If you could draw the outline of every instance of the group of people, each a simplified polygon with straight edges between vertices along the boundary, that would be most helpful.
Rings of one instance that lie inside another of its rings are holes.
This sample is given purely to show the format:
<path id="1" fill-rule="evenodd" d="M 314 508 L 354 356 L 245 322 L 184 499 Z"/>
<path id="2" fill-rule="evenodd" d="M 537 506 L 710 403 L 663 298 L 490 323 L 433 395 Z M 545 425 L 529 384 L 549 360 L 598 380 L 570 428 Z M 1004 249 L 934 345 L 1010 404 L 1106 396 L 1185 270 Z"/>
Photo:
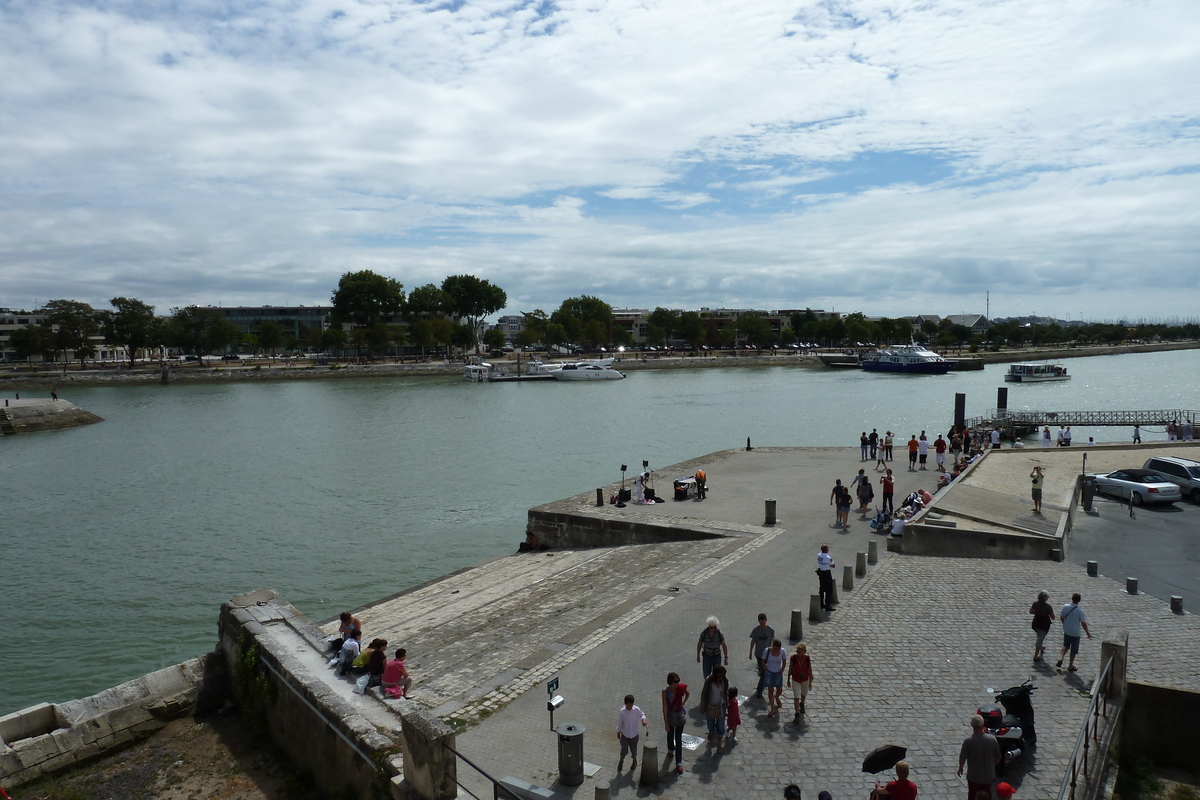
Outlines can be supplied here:
<path id="1" fill-rule="evenodd" d="M 412 685 L 412 678 L 405 665 L 406 649 L 402 648 L 395 650 L 392 660 L 387 659 L 388 640 L 375 637 L 364 650 L 362 643 L 362 625 L 360 619 L 349 612 L 343 612 L 340 616 L 340 623 L 337 635 L 329 642 L 333 655 L 330 664 L 336 668 L 341 676 L 352 675 L 368 677 L 365 688 L 379 686 L 387 698 L 407 698 Z"/>

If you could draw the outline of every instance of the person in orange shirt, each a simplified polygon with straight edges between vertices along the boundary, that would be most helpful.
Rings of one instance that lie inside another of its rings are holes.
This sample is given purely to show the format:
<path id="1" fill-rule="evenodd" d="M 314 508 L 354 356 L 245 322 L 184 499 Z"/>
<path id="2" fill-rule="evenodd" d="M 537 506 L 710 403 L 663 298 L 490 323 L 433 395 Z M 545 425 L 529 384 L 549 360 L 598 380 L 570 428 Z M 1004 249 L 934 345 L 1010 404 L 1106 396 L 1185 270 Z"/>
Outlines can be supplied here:
<path id="1" fill-rule="evenodd" d="M 909 471 L 915 471 L 918 451 L 919 447 L 919 443 L 915 434 L 910 439 L 908 443 L 909 463 Z"/>

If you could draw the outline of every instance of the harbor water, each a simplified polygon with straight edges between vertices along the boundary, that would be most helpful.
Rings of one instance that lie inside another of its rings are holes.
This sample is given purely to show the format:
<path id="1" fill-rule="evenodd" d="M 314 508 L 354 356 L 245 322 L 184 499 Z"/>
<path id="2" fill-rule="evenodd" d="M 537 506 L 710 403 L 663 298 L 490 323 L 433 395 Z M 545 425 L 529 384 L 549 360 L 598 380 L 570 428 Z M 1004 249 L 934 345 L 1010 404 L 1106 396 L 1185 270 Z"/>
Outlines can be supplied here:
<path id="1" fill-rule="evenodd" d="M 64 389 L 62 396 L 105 418 L 104 423 L 67 431 L 7 437 L 0 441 L 0 542 L 2 546 L 0 712 L 83 696 L 212 649 L 219 605 L 233 595 L 263 586 L 275 589 L 316 620 L 516 549 L 529 507 L 621 480 L 620 464 L 628 464 L 630 480 L 645 458 L 653 470 L 720 449 L 758 445 L 847 447 L 844 481 L 858 469 L 857 440 L 862 430 L 895 430 L 899 443 L 922 430 L 944 432 L 952 421 L 955 392 L 966 392 L 968 417 L 993 408 L 1006 365 L 938 376 L 896 376 L 813 367 L 757 367 L 633 372 L 625 381 L 474 384 L 451 378 L 353 379 L 330 381 Z M 1010 409 L 1089 410 L 1200 407 L 1200 350 L 1070 359 L 1071 382 L 1008 386 Z M 1130 440 L 1129 428 L 1075 429 L 1075 443 Z M 796 486 L 796 492 L 828 492 L 827 486 Z M 1166 440 L 1162 430 L 1150 428 L 1142 438 Z M 711 471 L 709 481 L 719 492 L 720 475 Z"/>

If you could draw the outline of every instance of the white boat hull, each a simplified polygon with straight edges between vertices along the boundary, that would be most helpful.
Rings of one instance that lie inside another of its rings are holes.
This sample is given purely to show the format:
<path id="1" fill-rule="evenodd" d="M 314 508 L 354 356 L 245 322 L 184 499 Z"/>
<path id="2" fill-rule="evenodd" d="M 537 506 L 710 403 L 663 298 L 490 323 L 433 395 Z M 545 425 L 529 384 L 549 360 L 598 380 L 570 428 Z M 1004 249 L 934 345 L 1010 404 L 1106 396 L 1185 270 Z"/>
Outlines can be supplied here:
<path id="1" fill-rule="evenodd" d="M 1070 380 L 1071 376 L 1067 375 L 1057 376 L 1014 375 L 1008 375 L 1006 374 L 1004 378 L 1006 382 L 1033 383 L 1039 382 L 1060 381 Z"/>
<path id="2" fill-rule="evenodd" d="M 624 374 L 618 371 L 606 368 L 585 368 L 583 369 L 562 369 L 552 370 L 549 374 L 557 380 L 564 381 L 610 380 L 625 378 Z"/>

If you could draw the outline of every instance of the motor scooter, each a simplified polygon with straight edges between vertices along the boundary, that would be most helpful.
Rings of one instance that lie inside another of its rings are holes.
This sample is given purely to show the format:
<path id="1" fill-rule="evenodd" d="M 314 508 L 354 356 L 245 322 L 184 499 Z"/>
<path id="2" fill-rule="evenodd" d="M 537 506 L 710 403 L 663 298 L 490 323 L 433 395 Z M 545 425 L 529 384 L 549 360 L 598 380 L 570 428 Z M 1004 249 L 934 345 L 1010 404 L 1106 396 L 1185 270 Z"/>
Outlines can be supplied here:
<path id="1" fill-rule="evenodd" d="M 1036 745 L 1036 733 L 1031 695 L 1036 689 L 1029 679 L 1019 685 L 996 693 L 995 698 L 1003 707 L 992 705 L 981 706 L 976 712 L 983 718 L 987 732 L 995 736 L 1001 748 L 1001 761 L 998 767 L 999 771 Z"/>

